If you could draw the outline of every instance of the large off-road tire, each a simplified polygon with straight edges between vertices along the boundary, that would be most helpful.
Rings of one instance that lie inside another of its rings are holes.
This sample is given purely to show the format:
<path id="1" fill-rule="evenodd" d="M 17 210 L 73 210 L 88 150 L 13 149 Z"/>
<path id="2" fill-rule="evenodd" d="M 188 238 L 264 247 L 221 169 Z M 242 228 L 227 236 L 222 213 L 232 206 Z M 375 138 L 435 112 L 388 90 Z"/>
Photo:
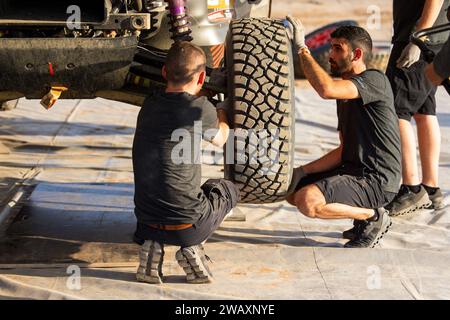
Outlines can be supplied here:
<path id="1" fill-rule="evenodd" d="M 291 44 L 285 28 L 281 22 L 276 20 L 247 18 L 231 22 L 226 45 L 226 63 L 228 75 L 228 96 L 232 103 L 233 112 L 231 124 L 234 129 L 235 136 L 233 140 L 233 164 L 225 164 L 225 174 L 227 178 L 241 184 L 241 202 L 248 203 L 269 203 L 285 199 L 291 180 L 293 170 L 295 122 L 295 90 L 293 61 Z M 258 144 L 256 132 L 268 135 L 267 144 L 262 143 Z M 242 158 L 246 161 L 238 161 L 238 157 Z M 225 158 L 229 160 L 229 153 Z"/>

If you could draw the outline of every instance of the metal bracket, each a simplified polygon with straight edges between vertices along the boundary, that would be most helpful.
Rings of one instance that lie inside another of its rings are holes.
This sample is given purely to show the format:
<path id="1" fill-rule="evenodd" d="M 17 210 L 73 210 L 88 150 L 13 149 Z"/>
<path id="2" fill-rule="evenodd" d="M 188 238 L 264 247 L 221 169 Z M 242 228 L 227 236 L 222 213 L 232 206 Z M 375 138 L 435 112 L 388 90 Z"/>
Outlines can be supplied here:
<path id="1" fill-rule="evenodd" d="M 93 25 L 93 28 L 97 30 L 125 29 L 138 30 L 146 30 L 151 28 L 151 23 L 150 14 L 144 13 L 130 13 L 126 14 L 114 14 L 108 15 L 107 19 L 104 23 L 97 25 Z"/>

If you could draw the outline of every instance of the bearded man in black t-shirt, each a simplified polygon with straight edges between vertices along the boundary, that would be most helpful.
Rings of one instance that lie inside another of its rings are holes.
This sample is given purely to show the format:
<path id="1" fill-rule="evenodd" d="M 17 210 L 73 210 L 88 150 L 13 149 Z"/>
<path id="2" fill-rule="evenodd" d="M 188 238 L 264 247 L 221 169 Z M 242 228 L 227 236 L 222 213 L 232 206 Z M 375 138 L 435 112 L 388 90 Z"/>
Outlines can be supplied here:
<path id="1" fill-rule="evenodd" d="M 291 187 L 292 193 L 288 196 L 287 201 L 298 208 L 300 212 L 311 218 L 332 219 L 354 219 L 354 227 L 344 233 L 344 237 L 351 240 L 344 245 L 350 248 L 374 247 L 387 231 L 391 224 L 388 212 L 383 207 L 393 199 L 399 186 L 401 175 L 401 164 L 400 141 L 398 123 L 394 108 L 392 89 L 386 76 L 380 71 L 367 69 L 366 64 L 370 57 L 372 49 L 372 41 L 370 35 L 363 28 L 352 26 L 342 26 L 332 33 L 331 38 L 330 64 L 332 72 L 343 79 L 335 80 L 326 73 L 313 58 L 305 43 L 305 31 L 300 21 L 289 16 L 288 20 L 293 25 L 294 39 L 306 78 L 323 99 L 337 99 L 338 128 L 340 139 L 340 146 L 319 159 L 295 169 Z"/>
<path id="2" fill-rule="evenodd" d="M 218 104 L 217 109 L 206 97 L 198 95 L 204 83 L 206 75 L 205 71 L 206 59 L 204 52 L 198 47 L 187 42 L 174 43 L 168 53 L 162 75 L 167 79 L 167 87 L 164 93 L 152 95 L 146 99 L 138 117 L 133 146 L 133 164 L 135 188 L 135 214 L 137 218 L 137 229 L 135 233 L 135 241 L 142 245 L 140 253 L 140 265 L 136 276 L 139 281 L 154 283 L 162 283 L 162 268 L 165 244 L 182 247 L 176 253 L 176 259 L 185 272 L 189 283 L 206 283 L 212 281 L 212 275 L 208 267 L 208 260 L 202 245 L 212 234 L 239 200 L 239 189 L 232 182 L 222 179 L 210 179 L 201 186 L 201 171 L 200 154 L 202 138 L 221 148 L 227 140 L 229 132 L 227 121 L 227 103 Z"/>

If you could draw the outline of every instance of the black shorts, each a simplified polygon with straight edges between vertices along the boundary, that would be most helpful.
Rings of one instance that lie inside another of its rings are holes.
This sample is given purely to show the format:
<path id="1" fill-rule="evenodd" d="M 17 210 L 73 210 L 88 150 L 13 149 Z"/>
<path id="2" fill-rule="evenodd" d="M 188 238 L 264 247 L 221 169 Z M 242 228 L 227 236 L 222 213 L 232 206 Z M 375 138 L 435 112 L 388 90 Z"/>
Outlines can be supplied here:
<path id="1" fill-rule="evenodd" d="M 186 229 L 170 231 L 152 228 L 144 224 L 138 222 L 135 237 L 141 240 L 153 240 L 165 244 L 173 245 L 182 247 L 186 247 L 200 244 L 209 238 L 218 228 L 226 216 L 237 204 L 240 192 L 238 188 L 230 181 L 223 179 L 210 179 L 204 183 L 201 187 L 208 199 L 211 210 L 205 214 L 191 227 Z"/>
<path id="2" fill-rule="evenodd" d="M 401 119 L 410 121 L 413 115 L 417 114 L 432 115 L 436 115 L 436 104 L 435 95 L 437 88 L 426 77 L 424 70 L 427 64 L 424 60 L 420 60 L 414 64 L 409 68 L 404 68 L 400 69 L 396 67 L 396 63 L 407 43 L 395 43 L 392 49 L 386 73 L 391 83 L 394 95 L 394 103 L 397 115 Z"/>
<path id="3" fill-rule="evenodd" d="M 382 207 L 386 205 L 392 201 L 396 194 L 391 192 L 384 191 L 378 182 L 366 177 L 347 174 L 338 169 L 309 175 L 302 179 L 300 181 L 296 188 L 297 191 L 308 185 L 315 184 L 320 190 L 324 196 L 327 204 L 334 203 L 338 203 L 361 208 L 374 209 Z"/>

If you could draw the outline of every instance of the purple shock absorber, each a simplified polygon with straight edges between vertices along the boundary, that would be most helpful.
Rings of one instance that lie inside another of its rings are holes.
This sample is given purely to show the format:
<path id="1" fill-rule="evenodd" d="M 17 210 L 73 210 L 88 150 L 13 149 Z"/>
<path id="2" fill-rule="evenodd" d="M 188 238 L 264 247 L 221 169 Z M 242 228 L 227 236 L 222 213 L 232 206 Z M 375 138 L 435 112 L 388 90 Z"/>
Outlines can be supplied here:
<path id="1" fill-rule="evenodd" d="M 171 15 L 176 16 L 185 14 L 185 0 L 170 0 L 168 1 L 169 5 L 169 8 Z"/>
<path id="2" fill-rule="evenodd" d="M 168 0 L 168 7 L 170 14 L 170 19 L 171 27 L 170 31 L 172 34 L 172 38 L 175 42 L 180 41 L 192 41 L 191 35 L 192 31 L 190 27 L 189 18 L 186 13 L 185 4 L 186 0 Z"/>

